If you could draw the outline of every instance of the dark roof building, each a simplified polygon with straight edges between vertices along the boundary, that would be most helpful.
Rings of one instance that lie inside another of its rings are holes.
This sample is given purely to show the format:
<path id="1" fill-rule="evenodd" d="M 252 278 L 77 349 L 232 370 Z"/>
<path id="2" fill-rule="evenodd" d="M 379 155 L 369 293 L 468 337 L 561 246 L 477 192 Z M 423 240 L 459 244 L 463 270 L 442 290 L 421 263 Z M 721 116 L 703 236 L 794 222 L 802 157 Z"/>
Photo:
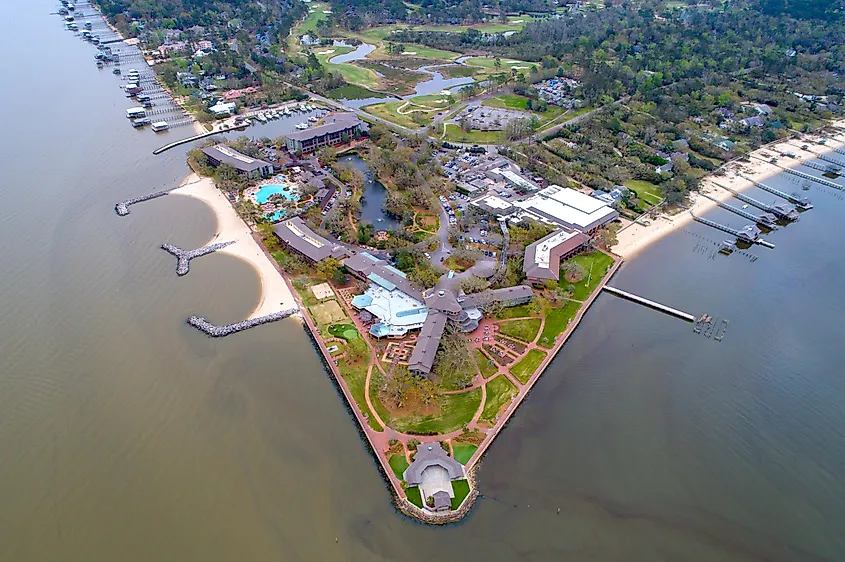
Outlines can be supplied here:
<path id="1" fill-rule="evenodd" d="M 446 315 L 440 312 L 430 311 L 423 325 L 410 358 L 408 367 L 411 372 L 420 375 L 427 375 L 431 372 L 439 345 L 441 339 L 444 331 L 447 319 Z"/>
<path id="2" fill-rule="evenodd" d="M 563 229 L 546 236 L 526 247 L 524 257 L 523 270 L 530 282 L 546 280 L 559 280 L 559 273 L 560 261 L 580 251 L 589 242 L 589 237 L 580 232 L 570 231 Z"/>
<path id="3" fill-rule="evenodd" d="M 418 444 L 414 460 L 403 473 L 404 480 L 411 486 L 420 485 L 423 481 L 423 474 L 429 467 L 438 466 L 446 469 L 451 480 L 459 479 L 464 477 L 463 465 L 448 455 L 438 442 Z"/>
<path id="4" fill-rule="evenodd" d="M 534 294 L 533 290 L 528 285 L 518 285 L 510 287 L 488 290 L 462 297 L 460 303 L 465 307 L 481 307 L 494 302 L 499 302 L 506 306 L 516 306 L 527 303 L 533 298 Z"/>
<path id="5" fill-rule="evenodd" d="M 309 153 L 327 145 L 335 145 L 344 142 L 344 138 L 350 139 L 362 131 L 362 125 L 358 117 L 351 113 L 338 113 L 325 118 L 322 124 L 300 131 L 293 132 L 285 135 L 286 147 L 290 153 Z"/>
<path id="6" fill-rule="evenodd" d="M 274 232 L 287 248 L 311 262 L 315 263 L 327 258 L 342 259 L 348 255 L 346 248 L 339 244 L 332 242 L 313 232 L 300 217 L 295 217 L 274 225 Z"/>
<path id="7" fill-rule="evenodd" d="M 214 146 L 201 149 L 207 158 L 210 165 L 216 167 L 222 164 L 226 164 L 236 169 L 239 175 L 243 175 L 251 178 L 269 176 L 273 171 L 273 165 L 268 162 L 250 157 L 239 152 L 223 144 L 219 144 Z"/>
<path id="8" fill-rule="evenodd" d="M 386 262 L 366 252 L 360 252 L 346 259 L 344 265 L 351 274 L 365 281 L 372 281 L 394 286 L 407 295 L 419 301 L 423 300 L 422 292 L 400 271 Z"/>

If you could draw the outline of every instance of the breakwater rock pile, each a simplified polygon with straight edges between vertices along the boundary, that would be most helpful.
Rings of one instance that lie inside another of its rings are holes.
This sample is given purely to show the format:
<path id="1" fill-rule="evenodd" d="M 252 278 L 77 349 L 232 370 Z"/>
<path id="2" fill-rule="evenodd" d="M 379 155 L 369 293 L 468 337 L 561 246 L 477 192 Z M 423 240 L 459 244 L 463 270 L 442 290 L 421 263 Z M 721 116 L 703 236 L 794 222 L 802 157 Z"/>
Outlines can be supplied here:
<path id="1" fill-rule="evenodd" d="M 287 318 L 297 312 L 296 308 L 284 310 L 264 316 L 222 326 L 213 324 L 209 322 L 204 318 L 196 316 L 192 316 L 188 318 L 187 323 L 211 337 L 224 337 L 257 326 L 273 322 Z"/>
<path id="2" fill-rule="evenodd" d="M 116 204 L 114 209 L 119 216 L 125 216 L 129 214 L 129 206 L 131 205 L 167 195 L 171 190 L 165 190 L 156 192 L 146 195 L 125 200 Z"/>
<path id="3" fill-rule="evenodd" d="M 169 244 L 162 244 L 160 247 L 177 258 L 177 275 L 182 276 L 186 275 L 189 271 L 191 260 L 214 252 L 235 243 L 235 241 L 229 241 L 209 245 L 201 248 L 189 251 L 185 251 L 179 248 Z"/>

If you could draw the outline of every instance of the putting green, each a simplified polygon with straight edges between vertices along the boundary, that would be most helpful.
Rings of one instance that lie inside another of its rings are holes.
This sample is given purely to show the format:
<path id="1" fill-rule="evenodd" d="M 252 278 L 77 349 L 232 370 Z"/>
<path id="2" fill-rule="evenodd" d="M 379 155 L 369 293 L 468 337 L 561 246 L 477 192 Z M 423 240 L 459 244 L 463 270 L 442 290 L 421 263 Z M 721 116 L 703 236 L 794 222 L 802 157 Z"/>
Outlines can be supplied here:
<path id="1" fill-rule="evenodd" d="M 347 329 L 349 330 L 344 330 L 342 333 L 342 338 L 348 341 L 358 338 L 358 334 L 357 330 L 353 329 Z"/>

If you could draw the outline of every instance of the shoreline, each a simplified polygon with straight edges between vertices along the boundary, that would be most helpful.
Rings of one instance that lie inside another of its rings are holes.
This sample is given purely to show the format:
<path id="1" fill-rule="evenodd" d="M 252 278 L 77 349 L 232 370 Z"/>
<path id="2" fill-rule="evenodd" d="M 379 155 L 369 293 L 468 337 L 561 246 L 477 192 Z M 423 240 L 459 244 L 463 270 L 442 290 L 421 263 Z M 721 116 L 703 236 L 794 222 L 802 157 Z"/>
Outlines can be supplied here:
<path id="1" fill-rule="evenodd" d="M 760 183 L 765 183 L 767 179 L 784 171 L 778 166 L 768 163 L 762 153 L 796 152 L 796 158 L 780 163 L 784 168 L 791 168 L 800 163 L 806 158 L 819 158 L 815 155 L 801 150 L 799 139 L 780 139 L 757 149 L 747 155 L 747 162 L 735 159 L 725 163 L 718 169 L 703 177 L 700 190 L 690 194 L 691 204 L 681 212 L 673 216 L 662 212 L 647 226 L 632 221 L 617 232 L 618 243 L 611 248 L 612 252 L 626 259 L 631 259 L 643 250 L 693 221 L 690 211 L 700 216 L 716 208 L 718 203 L 698 194 L 704 193 L 722 202 L 730 200 L 733 194 L 717 185 L 722 184 L 738 192 L 742 192 L 754 186 L 753 182 L 739 176 L 737 171 Z M 821 153 L 830 153 L 835 148 L 845 147 L 845 142 L 840 138 L 841 132 L 837 132 L 826 138 L 833 139 L 825 145 L 813 145 L 815 150 Z M 832 126 L 845 126 L 845 121 L 833 121 Z M 724 171 L 724 175 L 715 175 L 719 171 Z M 808 137 L 819 136 L 808 133 Z"/>
<path id="2" fill-rule="evenodd" d="M 229 201 L 215 185 L 211 178 L 202 178 L 192 171 L 177 188 L 170 193 L 200 200 L 211 208 L 217 219 L 217 231 L 205 245 L 217 242 L 235 241 L 235 243 L 216 251 L 237 257 L 251 265 L 258 275 L 260 286 L 259 300 L 247 319 L 252 319 L 288 308 L 299 308 L 295 298 L 285 279 L 279 272 L 253 236 L 253 232 L 239 216 Z"/>

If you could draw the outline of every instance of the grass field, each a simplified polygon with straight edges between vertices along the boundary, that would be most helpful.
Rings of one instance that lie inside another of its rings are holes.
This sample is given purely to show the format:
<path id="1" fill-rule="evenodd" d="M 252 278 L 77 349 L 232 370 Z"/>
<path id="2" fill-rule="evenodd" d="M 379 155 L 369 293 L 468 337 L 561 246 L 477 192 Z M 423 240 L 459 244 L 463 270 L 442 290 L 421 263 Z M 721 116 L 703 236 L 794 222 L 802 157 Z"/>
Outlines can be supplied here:
<path id="1" fill-rule="evenodd" d="M 526 355 L 509 369 L 512 375 L 523 384 L 527 383 L 529 379 L 537 369 L 542 361 L 546 357 L 546 353 L 537 349 L 530 349 Z"/>
<path id="2" fill-rule="evenodd" d="M 338 366 L 342 377 L 349 388 L 358 408 L 367 418 L 369 427 L 377 431 L 382 431 L 383 429 L 376 421 L 366 402 L 365 395 L 365 389 L 366 375 L 368 367 L 365 364 L 352 366 L 342 359 L 338 361 Z"/>
<path id="3" fill-rule="evenodd" d="M 345 320 L 348 321 L 348 317 L 342 309 L 336 300 L 329 300 L 329 301 L 310 307 L 309 311 L 319 325 L 323 325 L 341 322 Z"/>
<path id="4" fill-rule="evenodd" d="M 341 99 L 350 99 L 383 98 L 387 97 L 385 94 L 373 91 L 357 85 L 351 84 L 347 84 L 342 87 L 331 90 L 327 92 L 326 96 L 332 99 L 340 100 Z"/>
<path id="5" fill-rule="evenodd" d="M 438 72 L 446 78 L 452 78 L 471 77 L 477 72 L 477 68 L 465 66 L 466 65 L 445 65 L 431 69 Z"/>
<path id="6" fill-rule="evenodd" d="M 485 379 L 489 378 L 497 372 L 497 368 L 495 362 L 490 359 L 482 352 L 478 348 L 474 348 L 474 354 L 475 360 L 482 374 Z"/>
<path id="7" fill-rule="evenodd" d="M 319 61 L 328 71 L 340 73 L 347 82 L 369 89 L 377 88 L 379 84 L 379 77 L 374 71 L 349 63 L 334 64 L 327 61 L 332 58 L 356 50 L 352 47 L 346 46 L 316 46 L 312 50 Z"/>
<path id="8" fill-rule="evenodd" d="M 422 508 L 423 504 L 419 488 L 415 486 L 406 489 L 406 495 L 408 500 L 417 507 Z"/>
<path id="9" fill-rule="evenodd" d="M 392 418 L 389 422 L 385 420 L 392 428 L 405 433 L 430 435 L 447 433 L 460 429 L 471 421 L 481 402 L 481 389 L 477 388 L 463 393 L 441 395 L 438 400 L 440 407 L 440 413 L 423 415 L 417 414 Z"/>
<path id="10" fill-rule="evenodd" d="M 402 95 L 414 94 L 416 84 L 429 79 L 429 75 L 411 70 L 395 68 L 394 66 L 385 64 L 379 61 L 366 60 L 364 61 L 359 61 L 358 64 L 381 75 L 381 82 L 380 89 L 385 91 Z"/>
<path id="11" fill-rule="evenodd" d="M 534 315 L 534 311 L 532 306 L 530 303 L 518 306 L 505 308 L 495 316 L 498 319 L 507 319 L 528 317 Z"/>
<path id="12" fill-rule="evenodd" d="M 642 180 L 637 180 L 633 179 L 624 183 L 625 186 L 637 192 L 638 199 L 651 206 L 659 204 L 663 198 L 663 194 L 658 186 L 650 182 Z"/>
<path id="13" fill-rule="evenodd" d="M 587 272 L 587 276 L 579 283 L 573 284 L 575 289 L 573 293 L 572 298 L 576 300 L 586 300 L 601 280 L 609 268 L 613 263 L 613 258 L 605 253 L 598 251 L 582 254 L 566 260 L 566 263 L 575 263 L 581 265 Z M 559 284 L 563 287 L 567 287 L 569 284 L 562 276 Z"/>
<path id="14" fill-rule="evenodd" d="M 467 480 L 464 479 L 460 480 L 452 481 L 453 492 L 454 490 L 454 496 L 451 501 L 452 510 L 458 509 L 469 493 L 470 488 Z"/>
<path id="15" fill-rule="evenodd" d="M 553 347 L 557 336 L 566 330 L 569 323 L 576 315 L 581 306 L 578 302 L 568 301 L 563 307 L 555 308 L 549 310 L 546 316 L 543 331 L 537 343 L 544 347 L 549 348 Z"/>
<path id="16" fill-rule="evenodd" d="M 397 477 L 400 481 L 404 479 L 403 474 L 405 470 L 409 465 L 409 464 L 404 454 L 395 454 L 390 457 L 388 462 L 392 470 Z"/>
<path id="17" fill-rule="evenodd" d="M 446 130 L 444 140 L 452 142 L 479 144 L 496 144 L 501 142 L 504 137 L 503 132 L 499 131 L 473 131 L 467 132 L 463 131 L 459 125 L 453 123 L 445 124 Z"/>
<path id="18" fill-rule="evenodd" d="M 452 108 L 457 101 L 454 96 L 437 95 L 416 96 L 408 100 L 388 102 L 365 107 L 365 111 L 402 126 L 413 129 L 428 126 L 438 114 Z"/>
<path id="19" fill-rule="evenodd" d="M 465 466 L 466 464 L 478 448 L 476 445 L 465 443 L 455 443 L 452 445 L 453 451 L 453 458 Z"/>
<path id="20" fill-rule="evenodd" d="M 498 323 L 499 333 L 503 334 L 524 342 L 529 343 L 533 341 L 540 329 L 543 320 L 537 318 L 528 318 L 530 319 L 510 320 Z"/>
<path id="21" fill-rule="evenodd" d="M 474 66 L 495 72 L 510 72 L 510 68 L 515 68 L 520 71 L 527 73 L 531 72 L 532 67 L 537 67 L 536 63 L 511 59 L 500 59 L 501 66 L 496 67 L 496 58 L 478 57 L 472 57 L 463 62 L 469 66 Z"/>
<path id="22" fill-rule="evenodd" d="M 324 10 L 330 10 L 330 5 L 327 3 L 312 3 L 309 6 L 309 13 L 300 25 L 296 27 L 295 35 L 297 36 L 308 33 L 314 35 L 319 21 L 327 19 L 329 15 L 324 13 Z M 314 12 L 310 12 L 313 8 Z"/>
<path id="23" fill-rule="evenodd" d="M 517 391 L 516 387 L 503 375 L 499 375 L 486 383 L 486 401 L 480 419 L 488 422 L 492 424 L 496 422 L 496 417 L 504 405 L 509 403 Z"/>

